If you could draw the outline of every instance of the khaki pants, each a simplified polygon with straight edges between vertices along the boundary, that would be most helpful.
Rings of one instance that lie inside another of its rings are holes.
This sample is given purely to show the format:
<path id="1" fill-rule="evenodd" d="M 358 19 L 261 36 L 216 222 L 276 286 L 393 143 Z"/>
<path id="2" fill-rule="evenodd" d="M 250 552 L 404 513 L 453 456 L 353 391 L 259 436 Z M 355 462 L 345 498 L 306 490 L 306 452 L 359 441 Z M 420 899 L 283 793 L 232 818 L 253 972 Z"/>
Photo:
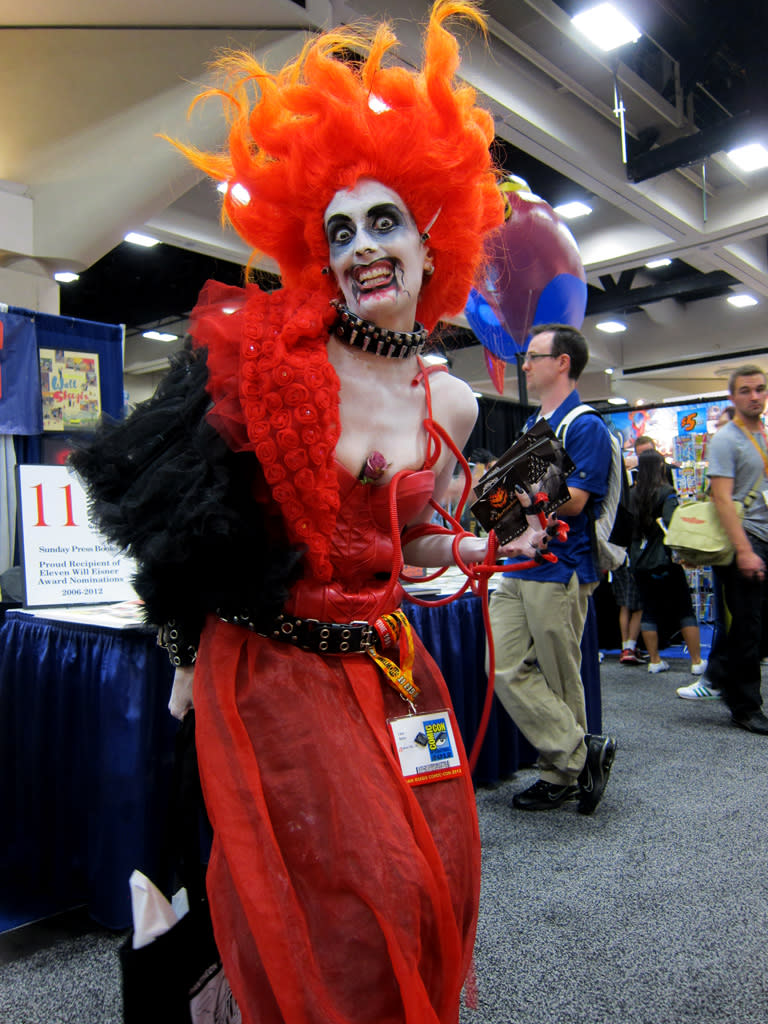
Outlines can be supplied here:
<path id="1" fill-rule="evenodd" d="M 584 690 L 581 678 L 581 639 L 587 612 L 589 594 L 594 590 L 595 584 L 580 585 L 575 572 L 568 583 L 543 582 L 505 577 L 490 599 L 490 618 L 496 658 L 495 691 L 508 713 L 525 737 L 539 752 L 538 766 L 542 780 L 559 785 L 573 784 L 584 765 L 586 754 L 584 739 L 587 726 Z"/>

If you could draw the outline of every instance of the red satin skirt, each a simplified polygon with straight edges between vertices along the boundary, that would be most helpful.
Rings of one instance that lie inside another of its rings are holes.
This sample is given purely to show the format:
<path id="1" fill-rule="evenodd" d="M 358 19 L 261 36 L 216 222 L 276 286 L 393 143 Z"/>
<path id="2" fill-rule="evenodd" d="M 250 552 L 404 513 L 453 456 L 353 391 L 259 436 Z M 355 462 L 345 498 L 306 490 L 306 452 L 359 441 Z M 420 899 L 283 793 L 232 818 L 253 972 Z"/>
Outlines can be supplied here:
<path id="1" fill-rule="evenodd" d="M 408 709 L 367 654 L 323 658 L 212 618 L 204 629 L 194 678 L 198 756 L 206 804 L 215 833 L 207 881 L 215 934 L 229 982 L 246 1024 L 457 1024 L 460 992 L 470 963 L 476 926 L 480 876 L 480 848 L 473 790 L 466 763 L 464 776 L 411 788 L 403 779 L 386 724 L 388 719 L 406 714 Z M 418 711 L 450 707 L 450 697 L 435 663 L 416 637 L 415 680 L 422 689 Z"/>

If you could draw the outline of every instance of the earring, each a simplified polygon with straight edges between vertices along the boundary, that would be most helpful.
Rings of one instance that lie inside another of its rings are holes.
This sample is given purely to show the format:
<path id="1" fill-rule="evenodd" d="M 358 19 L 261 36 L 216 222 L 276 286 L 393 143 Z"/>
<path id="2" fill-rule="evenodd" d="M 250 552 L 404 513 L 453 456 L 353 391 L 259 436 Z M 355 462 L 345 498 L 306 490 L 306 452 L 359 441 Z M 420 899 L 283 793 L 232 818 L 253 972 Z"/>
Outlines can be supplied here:
<path id="1" fill-rule="evenodd" d="M 430 231 L 441 211 L 442 207 L 440 207 L 426 226 L 420 237 L 422 244 L 426 244 L 430 236 Z"/>
<path id="2" fill-rule="evenodd" d="M 330 266 L 325 265 L 320 272 L 324 275 L 326 275 L 330 274 L 331 270 Z"/>
<path id="3" fill-rule="evenodd" d="M 426 276 L 431 276 L 434 272 L 435 268 L 433 258 L 430 254 L 424 259 L 424 264 L 423 271 Z"/>

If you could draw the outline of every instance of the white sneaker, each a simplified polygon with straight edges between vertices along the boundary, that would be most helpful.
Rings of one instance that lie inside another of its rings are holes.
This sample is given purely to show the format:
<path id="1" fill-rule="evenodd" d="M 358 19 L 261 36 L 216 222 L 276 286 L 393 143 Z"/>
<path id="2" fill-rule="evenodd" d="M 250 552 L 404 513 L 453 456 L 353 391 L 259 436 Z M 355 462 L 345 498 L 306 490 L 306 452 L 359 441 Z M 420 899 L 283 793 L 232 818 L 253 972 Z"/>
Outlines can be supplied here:
<path id="1" fill-rule="evenodd" d="M 647 671 L 652 674 L 660 673 L 669 670 L 669 665 L 666 661 L 662 660 L 656 663 L 648 662 Z"/>
<path id="2" fill-rule="evenodd" d="M 707 667 L 708 663 L 707 659 L 702 659 L 700 662 L 691 664 L 691 673 L 695 676 L 699 676 L 703 675 Z"/>
<path id="3" fill-rule="evenodd" d="M 704 683 L 693 683 L 686 687 L 677 688 L 676 692 L 678 697 L 691 700 L 715 700 L 721 698 L 721 692 L 708 686 Z"/>

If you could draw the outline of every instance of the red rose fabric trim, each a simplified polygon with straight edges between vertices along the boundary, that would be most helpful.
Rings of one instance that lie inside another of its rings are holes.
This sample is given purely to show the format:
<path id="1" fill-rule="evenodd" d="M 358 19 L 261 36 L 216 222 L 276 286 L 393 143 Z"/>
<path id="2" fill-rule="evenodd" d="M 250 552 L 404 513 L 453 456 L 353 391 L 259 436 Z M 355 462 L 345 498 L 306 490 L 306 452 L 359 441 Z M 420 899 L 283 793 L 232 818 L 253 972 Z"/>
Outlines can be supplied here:
<path id="1" fill-rule="evenodd" d="M 214 404 L 207 416 L 234 451 L 251 450 L 259 460 L 273 500 L 277 503 L 290 541 L 305 548 L 309 572 L 324 582 L 331 579 L 330 548 L 339 506 L 339 490 L 334 455 L 340 432 L 338 377 L 328 361 L 326 347 L 330 328 L 338 314 L 326 299 L 309 292 L 281 290 L 267 294 L 252 284 L 242 290 L 208 281 L 191 317 L 195 344 L 208 348 L 208 390 Z"/>
<path id="2" fill-rule="evenodd" d="M 321 581 L 331 580 L 330 544 L 339 506 L 338 482 L 333 459 L 340 432 L 338 379 L 327 358 L 326 345 L 336 311 L 323 299 L 308 293 L 279 291 L 269 294 L 253 293 L 246 304 L 241 352 L 241 385 L 248 435 L 263 467 L 273 497 L 279 504 L 290 540 L 306 546 L 310 570 Z M 251 417 L 250 413 L 264 408 L 264 416 Z M 264 421 L 268 423 L 268 437 L 264 438 Z"/>

